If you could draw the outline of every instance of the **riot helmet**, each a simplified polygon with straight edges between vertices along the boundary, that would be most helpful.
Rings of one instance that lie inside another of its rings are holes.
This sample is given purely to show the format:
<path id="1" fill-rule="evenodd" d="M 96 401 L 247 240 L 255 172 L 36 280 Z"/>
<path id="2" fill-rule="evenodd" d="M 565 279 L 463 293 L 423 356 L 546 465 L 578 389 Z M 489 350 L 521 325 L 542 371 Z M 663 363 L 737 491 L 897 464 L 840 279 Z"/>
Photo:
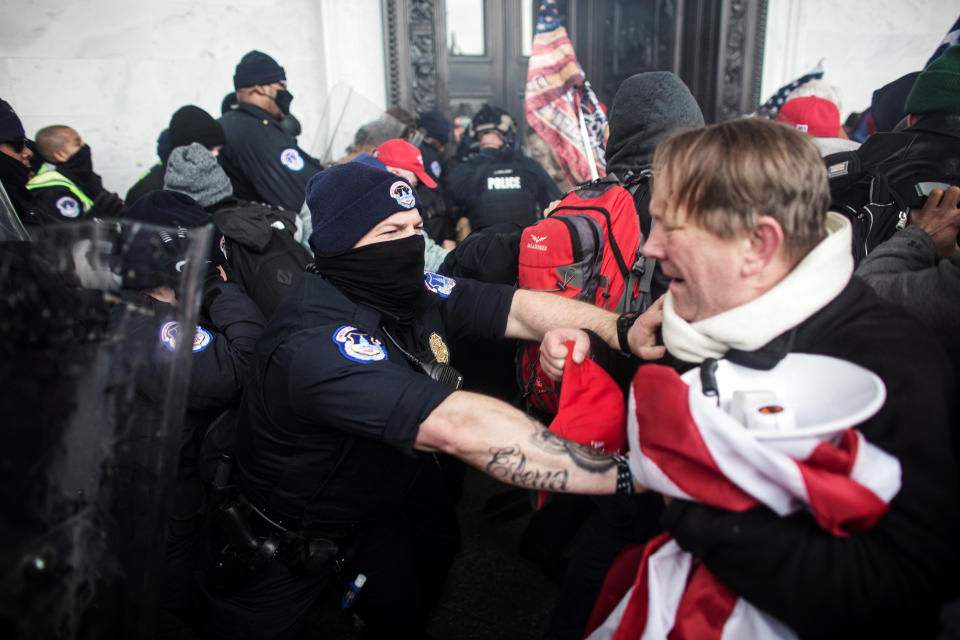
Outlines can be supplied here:
<path id="1" fill-rule="evenodd" d="M 500 135 L 505 147 L 513 147 L 516 139 L 516 128 L 513 118 L 505 111 L 497 107 L 486 104 L 473 116 L 470 127 L 470 137 L 478 142 L 483 135 L 491 131 Z"/>

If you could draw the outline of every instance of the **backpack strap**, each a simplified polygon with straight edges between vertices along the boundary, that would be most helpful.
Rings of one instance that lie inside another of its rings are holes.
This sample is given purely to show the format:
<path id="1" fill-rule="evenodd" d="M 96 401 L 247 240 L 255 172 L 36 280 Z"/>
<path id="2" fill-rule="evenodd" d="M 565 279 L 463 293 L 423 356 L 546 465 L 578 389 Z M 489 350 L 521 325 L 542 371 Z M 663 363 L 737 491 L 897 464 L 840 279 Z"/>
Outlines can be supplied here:
<path id="1" fill-rule="evenodd" d="M 620 313 L 635 310 L 630 308 L 630 304 L 632 291 L 636 288 L 640 293 L 640 311 L 644 310 L 651 304 L 650 295 L 653 274 L 656 266 L 656 259 L 644 257 L 642 253 L 643 243 L 638 246 L 633 264 L 626 279 L 626 284 L 623 299 L 615 310 Z M 633 199 L 639 223 L 640 210 L 637 204 L 637 195 L 641 187 L 647 187 L 653 172 L 647 168 L 637 173 L 629 172 L 621 184 L 630 194 Z"/>

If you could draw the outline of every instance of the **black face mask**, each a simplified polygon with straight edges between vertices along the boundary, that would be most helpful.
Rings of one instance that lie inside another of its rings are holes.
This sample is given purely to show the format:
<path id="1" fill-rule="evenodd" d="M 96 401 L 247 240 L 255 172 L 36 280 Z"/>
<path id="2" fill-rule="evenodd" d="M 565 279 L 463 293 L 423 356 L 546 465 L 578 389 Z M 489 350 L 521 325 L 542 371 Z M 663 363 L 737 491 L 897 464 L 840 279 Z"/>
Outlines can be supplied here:
<path id="1" fill-rule="evenodd" d="M 285 89 L 281 89 L 275 94 L 274 100 L 277 106 L 284 115 L 289 114 L 291 101 L 292 103 L 293 95 Z"/>
<path id="2" fill-rule="evenodd" d="M 93 170 L 91 148 L 85 143 L 64 163 L 57 165 L 57 169 L 76 182 L 89 197 L 96 197 L 102 190 L 102 180 Z"/>
<path id="3" fill-rule="evenodd" d="M 63 163 L 57 166 L 58 168 L 67 170 L 73 173 L 80 174 L 88 174 L 93 171 L 91 150 L 88 144 L 84 144 L 69 158 Z"/>
<path id="4" fill-rule="evenodd" d="M 419 232 L 413 236 L 399 240 L 380 242 L 340 252 L 318 253 L 315 258 L 316 271 L 324 275 L 343 293 L 353 301 L 365 303 L 397 318 L 401 324 L 408 324 L 414 318 L 418 302 L 425 293 L 424 276 L 424 257 L 425 241 Z"/>
<path id="5" fill-rule="evenodd" d="M 21 163 L 19 159 L 8 156 L 4 153 L 0 153 L 0 178 L 8 192 L 13 190 L 22 191 L 29 178 L 30 169 Z"/>

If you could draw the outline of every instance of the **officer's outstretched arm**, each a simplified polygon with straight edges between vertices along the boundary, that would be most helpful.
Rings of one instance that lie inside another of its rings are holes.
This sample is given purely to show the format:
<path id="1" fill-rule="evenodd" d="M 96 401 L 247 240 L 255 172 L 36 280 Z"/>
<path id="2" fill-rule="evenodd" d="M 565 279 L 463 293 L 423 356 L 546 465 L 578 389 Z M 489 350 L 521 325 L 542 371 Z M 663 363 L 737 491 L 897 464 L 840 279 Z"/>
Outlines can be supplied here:
<path id="1" fill-rule="evenodd" d="M 618 314 L 600 308 L 594 305 L 549 293 L 524 290 L 520 289 L 514 293 L 507 321 L 505 337 L 540 342 L 548 330 L 570 327 L 592 330 L 613 349 L 620 349 L 616 323 Z M 662 320 L 662 297 L 639 317 L 629 330 L 628 339 L 631 351 L 644 360 L 654 360 L 664 356 L 665 347 L 656 345 L 656 331 Z"/>
<path id="2" fill-rule="evenodd" d="M 600 451 L 560 437 L 511 406 L 495 398 L 458 390 L 450 395 L 421 423 L 414 448 L 425 451 L 442 451 L 457 457 L 500 481 L 520 487 L 555 492 L 587 494 L 613 494 L 616 488 L 617 470 L 613 457 Z M 641 485 L 635 485 L 637 491 L 645 490 Z"/>

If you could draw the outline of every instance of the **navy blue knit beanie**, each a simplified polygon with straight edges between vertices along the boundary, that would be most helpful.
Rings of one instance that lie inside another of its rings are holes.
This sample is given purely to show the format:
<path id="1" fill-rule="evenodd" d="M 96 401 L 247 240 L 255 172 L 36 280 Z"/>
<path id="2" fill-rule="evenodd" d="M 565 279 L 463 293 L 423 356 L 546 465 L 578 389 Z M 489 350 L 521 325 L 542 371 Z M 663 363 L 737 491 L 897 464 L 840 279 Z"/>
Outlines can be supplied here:
<path id="1" fill-rule="evenodd" d="M 234 89 L 269 84 L 280 81 L 286 81 L 285 70 L 270 56 L 256 49 L 245 54 L 236 68 L 234 78 Z"/>
<path id="2" fill-rule="evenodd" d="M 434 110 L 421 114 L 418 120 L 418 127 L 423 128 L 428 136 L 435 139 L 443 144 L 449 143 L 451 126 L 449 121 L 442 112 Z"/>
<path id="3" fill-rule="evenodd" d="M 15 112 L 10 104 L 0 98 L 0 142 L 8 142 L 19 141 L 25 137 L 25 133 L 20 119 Z"/>
<path id="4" fill-rule="evenodd" d="M 129 207 L 124 218 L 128 220 L 135 220 L 158 226 L 192 228 L 214 222 L 212 216 L 207 212 L 191 197 L 181 193 L 163 190 L 156 190 L 148 193 L 140 198 Z"/>
<path id="5" fill-rule="evenodd" d="M 383 169 L 379 169 L 362 162 L 349 162 L 330 167 L 314 175 L 306 185 L 306 201 L 311 212 L 313 229 L 309 242 L 314 252 L 336 252 L 348 250 L 370 230 L 380 222 L 395 213 L 420 207 L 420 203 L 416 192 L 406 180 Z"/>
<path id="6" fill-rule="evenodd" d="M 155 190 L 144 195 L 129 207 L 125 216 L 123 258 L 123 288 L 137 290 L 150 289 L 160 285 L 176 287 L 180 274 L 177 264 L 181 262 L 189 242 L 186 230 L 213 223 L 213 218 L 192 198 L 184 194 L 168 191 Z M 223 264 L 225 260 L 222 248 L 222 235 L 214 224 L 214 233 L 209 260 L 215 264 Z M 167 230 L 140 227 L 134 222 L 140 222 L 161 227 L 171 227 L 181 231 L 172 233 Z"/>

